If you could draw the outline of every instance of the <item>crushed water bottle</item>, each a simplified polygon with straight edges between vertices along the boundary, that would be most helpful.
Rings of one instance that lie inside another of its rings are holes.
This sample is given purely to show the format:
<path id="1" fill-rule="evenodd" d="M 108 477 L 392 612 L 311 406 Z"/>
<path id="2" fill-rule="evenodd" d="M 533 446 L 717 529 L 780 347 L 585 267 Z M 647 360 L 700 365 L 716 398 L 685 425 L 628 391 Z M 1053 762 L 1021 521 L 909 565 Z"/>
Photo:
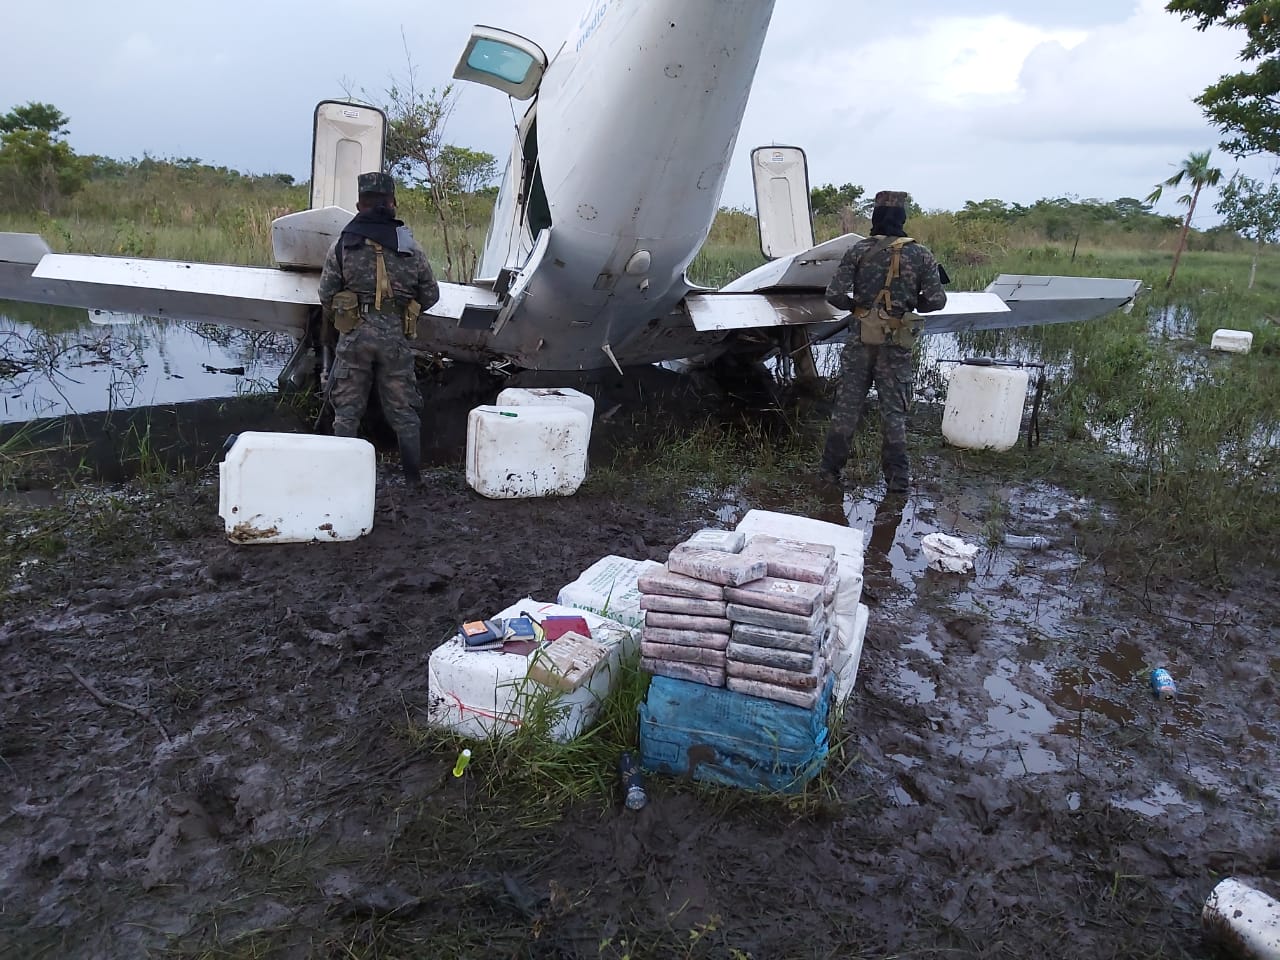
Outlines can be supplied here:
<path id="1" fill-rule="evenodd" d="M 1015 549 L 1040 550 L 1048 548 L 1049 544 L 1048 538 L 1040 535 L 1027 535 L 1005 534 L 1003 541 L 1005 546 Z"/>
<path id="2" fill-rule="evenodd" d="M 1158 700 L 1171 701 L 1176 698 L 1176 685 L 1170 673 L 1166 669 L 1158 668 L 1152 671 L 1150 675 L 1150 684 L 1153 694 Z"/>
<path id="3" fill-rule="evenodd" d="M 621 757 L 619 767 L 622 784 L 625 795 L 625 804 L 628 809 L 639 810 L 647 804 L 647 795 L 644 789 L 640 767 L 630 752 L 624 752 Z"/>

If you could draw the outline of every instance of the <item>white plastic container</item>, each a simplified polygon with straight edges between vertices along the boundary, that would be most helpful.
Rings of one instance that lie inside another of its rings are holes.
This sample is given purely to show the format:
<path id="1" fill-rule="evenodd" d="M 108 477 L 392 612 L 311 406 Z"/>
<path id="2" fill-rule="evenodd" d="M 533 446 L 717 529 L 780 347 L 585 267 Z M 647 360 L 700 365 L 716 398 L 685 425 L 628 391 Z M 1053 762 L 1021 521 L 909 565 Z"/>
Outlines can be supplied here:
<path id="1" fill-rule="evenodd" d="M 471 411 L 468 420 L 466 475 L 468 484 L 481 495 L 495 499 L 508 499 L 573 495 L 584 481 L 590 424 L 583 411 L 566 406 L 536 406 L 480 406 Z"/>
<path id="2" fill-rule="evenodd" d="M 219 515 L 224 519 L 227 538 L 238 543 L 277 543 L 349 541 L 368 533 L 373 526 L 376 471 L 374 446 L 361 439 L 298 434 L 247 432 L 240 434 L 219 467 Z"/>
<path id="3" fill-rule="evenodd" d="M 1252 332 L 1227 329 L 1219 329 L 1213 335 L 1211 343 L 1211 350 L 1241 354 L 1247 354 L 1251 351 L 1253 339 Z"/>
<path id="4" fill-rule="evenodd" d="M 988 367 L 960 364 L 950 378 L 941 432 L 947 442 L 960 448 L 1006 451 L 1017 443 L 1029 379 L 1028 371 L 1001 367 Z"/>
<path id="5" fill-rule="evenodd" d="M 589 424 L 594 418 L 595 406 L 593 398 L 574 389 L 567 388 L 506 388 L 498 394 L 496 405 L 505 406 L 555 405 L 580 410 L 587 416 Z"/>
<path id="6" fill-rule="evenodd" d="M 581 574 L 575 581 L 560 590 L 557 599 L 560 604 L 604 616 L 634 628 L 643 627 L 644 613 L 640 608 L 641 593 L 638 587 L 638 578 L 646 573 L 664 570 L 664 564 L 649 560 L 639 561 L 617 556 L 607 556 L 598 561 Z"/>
<path id="7" fill-rule="evenodd" d="M 589 444 L 595 409 L 594 399 L 590 396 L 574 389 L 566 388 L 506 388 L 499 393 L 496 402 L 496 406 L 553 406 L 578 410 L 587 416 L 587 443 Z M 589 469 L 586 452 L 584 450 L 584 468 Z"/>
<path id="8" fill-rule="evenodd" d="M 597 718 L 600 706 L 615 684 L 623 661 L 636 651 L 635 633 L 624 625 L 576 608 L 524 599 L 496 615 L 502 619 L 527 613 L 540 621 L 546 616 L 582 616 L 587 622 L 593 638 L 609 648 L 609 658 L 598 668 L 589 681 L 575 692 L 557 695 L 527 676 L 531 656 L 493 651 L 468 651 L 456 636 L 432 652 L 428 666 L 428 722 L 466 737 L 485 739 L 513 734 L 525 721 L 531 706 L 550 696 L 549 706 L 560 714 L 548 733 L 554 741 L 565 742 L 580 735 Z"/>
<path id="9" fill-rule="evenodd" d="M 1264 893 L 1234 878 L 1229 878 L 1220 882 L 1209 895 L 1202 912 L 1202 928 L 1207 939 L 1226 946 L 1233 955 L 1245 960 L 1280 960 L 1280 903 Z"/>

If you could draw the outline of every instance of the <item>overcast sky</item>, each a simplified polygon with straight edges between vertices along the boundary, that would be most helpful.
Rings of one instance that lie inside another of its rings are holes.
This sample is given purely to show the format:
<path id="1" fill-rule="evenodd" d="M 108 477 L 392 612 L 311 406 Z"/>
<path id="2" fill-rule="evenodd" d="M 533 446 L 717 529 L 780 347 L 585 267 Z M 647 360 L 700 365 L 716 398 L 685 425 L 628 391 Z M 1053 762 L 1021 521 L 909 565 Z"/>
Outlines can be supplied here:
<path id="1" fill-rule="evenodd" d="M 1237 164 L 1215 147 L 1219 138 L 1190 99 L 1221 74 L 1236 70 L 1244 36 L 1219 30 L 1200 33 L 1163 10 L 1164 0 L 925 0 L 893 5 L 862 0 L 778 0 L 723 202 L 751 206 L 747 151 L 767 142 L 800 145 L 808 152 L 811 181 L 909 190 L 925 208 L 958 209 L 966 200 L 992 197 L 1027 203 L 1043 197 L 1143 197 L 1190 152 L 1210 148 L 1228 175 Z M 318 100 L 366 90 L 376 94 L 406 68 L 402 29 L 424 87 L 446 84 L 473 22 L 521 32 L 553 52 L 588 5 L 588 0 L 422 0 L 401 4 L 224 0 L 196 5 L 163 0 L 47 0 L 42 4 L 14 4 L 5 14 L 5 50 L 0 62 L 0 112 L 28 100 L 50 101 L 71 117 L 70 140 L 76 151 L 117 157 L 188 156 L 248 171 L 308 175 L 312 109 Z M 494 90 L 464 85 L 447 139 L 506 158 L 513 126 L 507 100 Z M 1265 178 L 1266 165 L 1256 158 L 1243 168 Z M 1174 213 L 1173 193 L 1159 207 Z M 1201 226 L 1216 219 L 1207 207 Z"/>

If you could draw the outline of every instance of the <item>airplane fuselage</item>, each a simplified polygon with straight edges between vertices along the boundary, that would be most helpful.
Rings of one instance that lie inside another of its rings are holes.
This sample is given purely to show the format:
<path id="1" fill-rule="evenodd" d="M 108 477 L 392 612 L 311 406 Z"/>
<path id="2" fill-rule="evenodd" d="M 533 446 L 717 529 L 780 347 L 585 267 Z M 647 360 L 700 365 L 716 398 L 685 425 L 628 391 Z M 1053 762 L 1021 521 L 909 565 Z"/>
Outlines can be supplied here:
<path id="1" fill-rule="evenodd" d="M 520 366 L 545 369 L 591 368 L 670 357 L 670 348 L 663 349 L 663 329 L 689 288 L 684 274 L 706 238 L 714 220 L 775 0 L 723 0 L 695 4 L 682 0 L 595 0 L 547 68 L 538 94 L 520 126 L 477 277 L 494 281 L 503 270 L 515 271 L 517 298 L 492 330 L 437 331 L 449 353 L 472 349 L 513 359 Z M 722 338 L 708 335 L 707 346 Z"/>

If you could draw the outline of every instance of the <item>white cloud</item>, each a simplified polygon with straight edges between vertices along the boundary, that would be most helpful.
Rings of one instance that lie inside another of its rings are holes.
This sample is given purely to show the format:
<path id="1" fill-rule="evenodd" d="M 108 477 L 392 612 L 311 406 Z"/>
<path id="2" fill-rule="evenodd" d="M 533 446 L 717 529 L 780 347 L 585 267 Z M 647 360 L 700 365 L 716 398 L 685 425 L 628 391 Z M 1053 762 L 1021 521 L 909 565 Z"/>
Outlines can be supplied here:
<path id="1" fill-rule="evenodd" d="M 840 0 L 778 0 L 724 201 L 751 203 L 747 150 L 764 142 L 789 142 L 807 148 L 813 181 L 909 188 L 925 206 L 957 208 L 967 199 L 994 197 L 1029 202 L 1044 196 L 1144 196 L 1187 152 L 1213 146 L 1219 138 L 1189 99 L 1219 75 L 1233 69 L 1242 37 L 1219 31 L 1199 33 L 1163 10 L 1163 0 L 920 0 L 906 7 Z M 553 54 L 589 0 L 472 0 L 465 4 L 419 3 L 370 19 L 333 0 L 228 1 L 197 7 L 160 0 L 130 0 L 128 17 L 94 0 L 61 0 L 56 4 L 24 4 L 6 12 L 6 36 L 16 38 L 0 60 L 0 112 L 28 100 L 51 101 L 71 117 L 71 142 L 78 150 L 115 156 L 190 155 L 241 169 L 307 174 L 312 106 L 320 99 L 342 95 L 342 80 L 376 93 L 405 68 L 401 28 L 426 88 L 445 84 L 473 22 L 492 23 L 532 37 Z M 504 156 L 511 143 L 512 109 L 495 91 L 464 87 L 449 133 L 456 142 Z M 57 36 L 60 62 L 76 69 L 51 66 L 41 37 Z"/>
<path id="2" fill-rule="evenodd" d="M 1006 105 L 975 115 L 975 126 L 1007 139 L 1081 143 L 1146 143 L 1181 146 L 1206 132 L 1205 120 L 1192 99 L 1221 74 L 1238 50 L 1239 38 L 1224 31 L 1198 32 L 1165 11 L 1161 2 L 1145 0 L 1124 23 L 1099 27 L 1071 49 L 1053 41 L 1038 45 L 1023 61 L 1015 97 Z"/>
<path id="3" fill-rule="evenodd" d="M 1051 28 L 1038 22 L 1039 8 L 1009 4 L 1007 13 L 963 17 L 963 4 L 951 4 L 947 15 L 930 19 L 917 8 L 895 20 L 860 22 L 861 29 L 842 45 L 828 40 L 804 50 L 794 23 L 785 32 L 787 43 L 768 47 L 740 143 L 789 142 L 807 147 L 813 182 L 857 182 L 872 190 L 885 186 L 910 190 L 925 207 L 959 208 L 965 200 L 996 197 L 1028 203 L 1045 196 L 1142 197 L 1188 152 L 1212 147 L 1219 138 L 1192 100 L 1207 84 L 1233 68 L 1242 38 L 1225 31 L 1198 32 L 1163 9 L 1163 0 L 1135 0 L 1092 27 Z M 750 197 L 748 178 L 737 170 L 730 184 L 730 197 Z M 803 16 L 840 18 L 840 13 L 824 0 Z M 780 9 L 775 18 L 795 19 L 800 11 Z"/>

